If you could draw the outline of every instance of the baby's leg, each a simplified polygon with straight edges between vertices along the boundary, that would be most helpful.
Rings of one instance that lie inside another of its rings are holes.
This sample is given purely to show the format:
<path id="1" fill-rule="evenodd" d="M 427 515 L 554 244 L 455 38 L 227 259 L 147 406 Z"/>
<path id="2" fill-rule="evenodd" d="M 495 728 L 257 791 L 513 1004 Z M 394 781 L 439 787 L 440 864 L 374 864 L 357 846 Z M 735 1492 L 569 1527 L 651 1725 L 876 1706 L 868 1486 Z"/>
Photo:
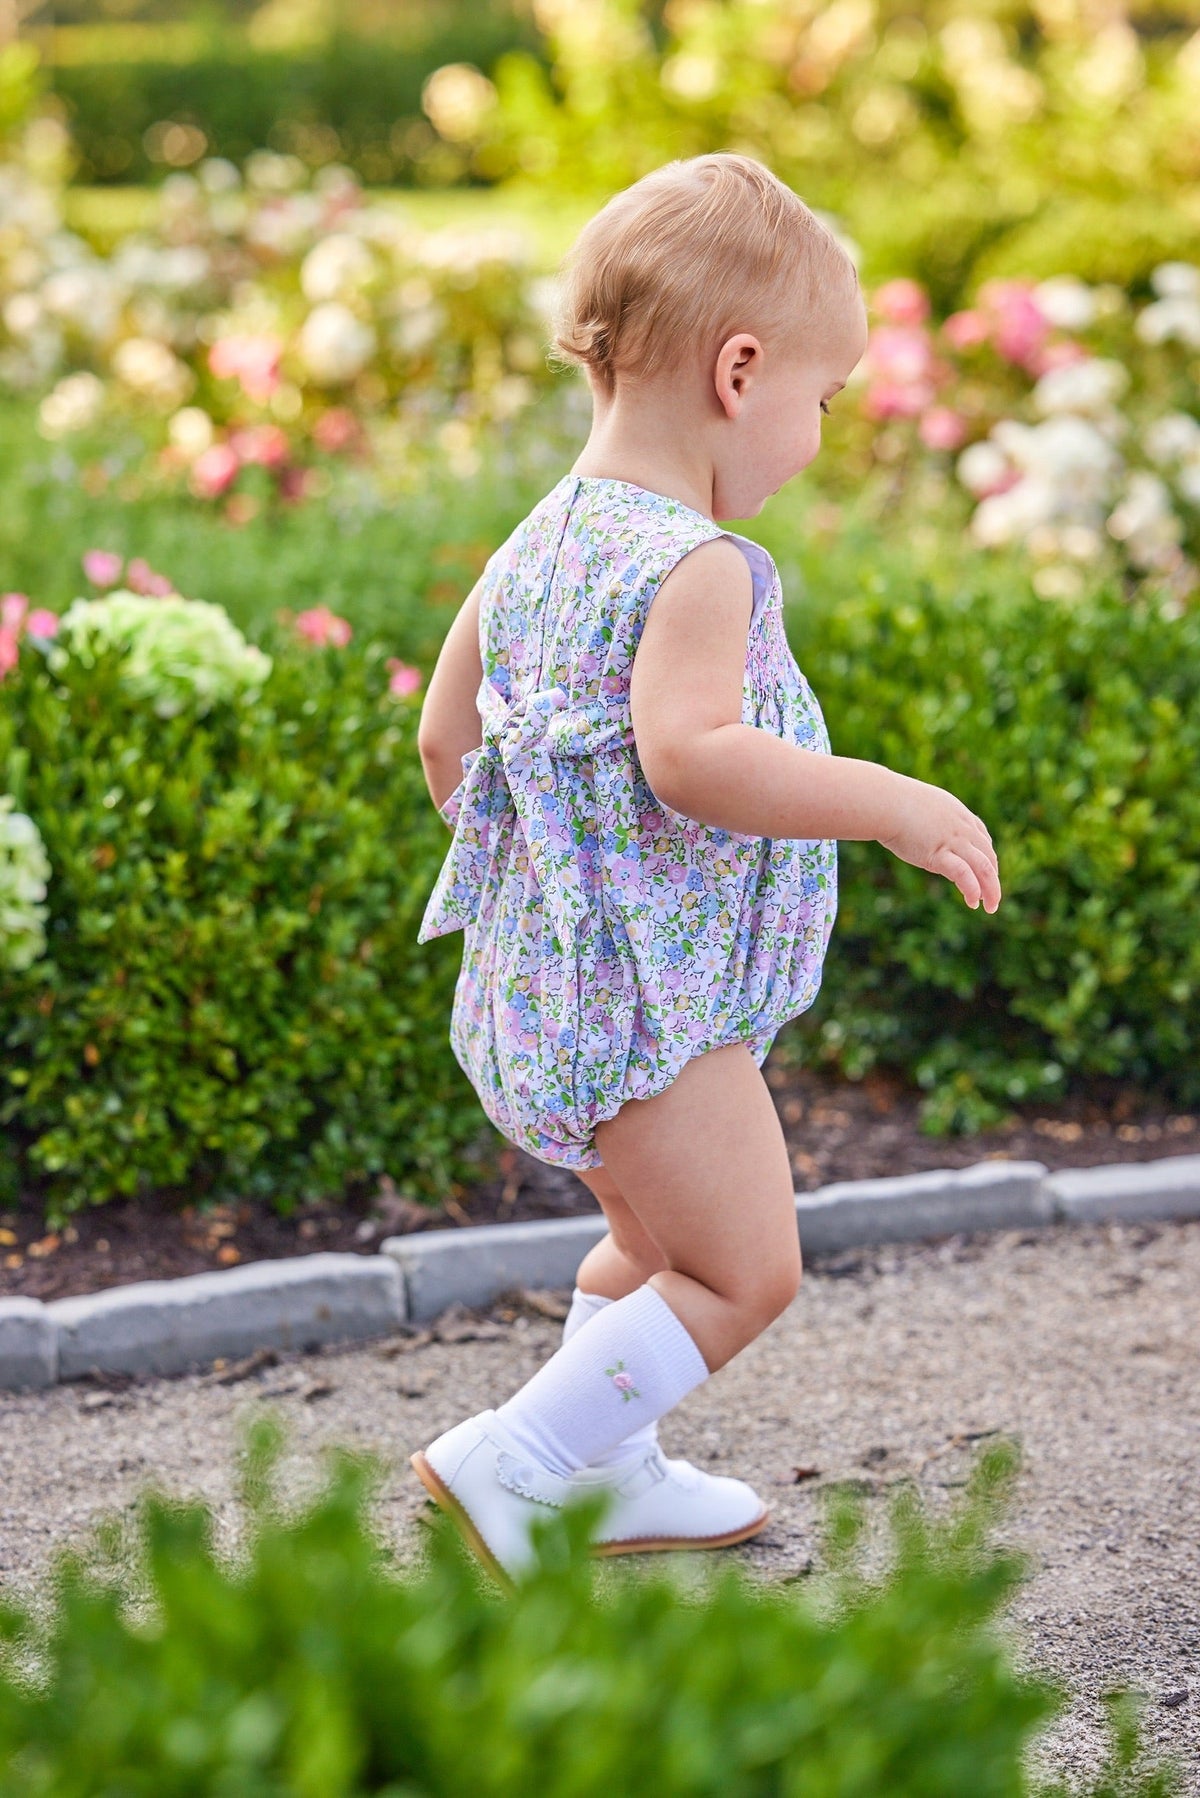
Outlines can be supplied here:
<path id="1" fill-rule="evenodd" d="M 582 1257 L 575 1283 L 586 1293 L 617 1299 L 633 1291 L 647 1280 L 651 1274 L 668 1267 L 667 1259 L 624 1198 L 611 1172 L 605 1167 L 574 1171 L 595 1196 L 605 1215 L 609 1232 Z"/>
<path id="2" fill-rule="evenodd" d="M 597 1127 L 596 1146 L 638 1221 L 666 1258 L 667 1266 L 587 1320 L 494 1416 L 520 1448 L 545 1470 L 565 1478 L 664 1414 L 764 1329 L 794 1298 L 800 1278 L 800 1256 L 792 1182 L 782 1133 L 769 1092 L 747 1045 L 739 1044 L 701 1054 L 688 1063 L 670 1089 L 651 1100 L 626 1102 L 617 1117 Z"/>
<path id="3" fill-rule="evenodd" d="M 784 1136 L 768 1087 L 747 1045 L 739 1043 L 708 1051 L 690 1060 L 670 1087 L 650 1100 L 628 1100 L 616 1117 L 596 1126 L 595 1143 L 623 1198 L 666 1259 L 667 1266 L 648 1278 L 691 1335 L 714 1373 L 767 1327 L 796 1297 L 802 1270 L 792 1175 Z"/>

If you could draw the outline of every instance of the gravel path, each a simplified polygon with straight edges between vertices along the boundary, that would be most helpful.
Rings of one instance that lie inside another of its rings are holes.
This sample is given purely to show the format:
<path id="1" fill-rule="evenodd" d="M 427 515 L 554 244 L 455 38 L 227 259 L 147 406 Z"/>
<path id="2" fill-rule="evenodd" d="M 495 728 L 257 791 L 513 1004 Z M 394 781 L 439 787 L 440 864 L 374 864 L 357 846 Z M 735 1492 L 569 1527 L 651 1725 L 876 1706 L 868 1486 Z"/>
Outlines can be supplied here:
<path id="1" fill-rule="evenodd" d="M 1186 1798 L 1200 1798 L 1200 1336 L 1194 1298 L 1200 1287 L 1200 1221 L 1181 1224 L 1078 1226 L 885 1247 L 809 1263 L 797 1302 L 755 1344 L 691 1395 L 661 1426 L 665 1449 L 754 1482 L 775 1510 L 760 1536 L 727 1551 L 756 1579 L 802 1570 L 815 1554 L 821 1485 L 851 1476 L 868 1484 L 873 1525 L 883 1523 L 890 1480 L 914 1471 L 932 1509 L 950 1503 L 979 1440 L 993 1430 L 1015 1435 L 1025 1452 L 1015 1509 L 1001 1536 L 1031 1554 L 1031 1574 L 1007 1614 L 1019 1660 L 1058 1678 L 1073 1702 L 1030 1751 L 1031 1771 L 1082 1776 L 1097 1766 L 1103 1744 L 1101 1690 L 1131 1684 L 1146 1694 L 1142 1727 L 1152 1751 L 1178 1755 Z M 394 1471 L 379 1499 L 379 1525 L 409 1559 L 420 1555 L 425 1496 L 405 1457 L 455 1420 L 509 1395 L 559 1344 L 559 1323 L 534 1311 L 497 1308 L 481 1323 L 445 1327 L 446 1340 L 397 1337 L 366 1348 L 278 1359 L 229 1384 L 210 1373 L 108 1389 L 87 1381 L 0 1401 L 0 1584 L 13 1593 L 33 1593 L 57 1543 L 79 1538 L 90 1519 L 129 1502 L 151 1478 L 176 1494 L 203 1495 L 222 1508 L 222 1528 L 233 1529 L 230 1475 L 239 1422 L 269 1397 L 288 1422 L 287 1488 L 298 1497 L 320 1479 L 319 1445 L 355 1441 L 393 1458 Z M 654 1562 L 624 1558 L 601 1565 L 601 1577 L 623 1577 Z M 796 1483 L 795 1467 L 818 1467 L 821 1476 Z"/>

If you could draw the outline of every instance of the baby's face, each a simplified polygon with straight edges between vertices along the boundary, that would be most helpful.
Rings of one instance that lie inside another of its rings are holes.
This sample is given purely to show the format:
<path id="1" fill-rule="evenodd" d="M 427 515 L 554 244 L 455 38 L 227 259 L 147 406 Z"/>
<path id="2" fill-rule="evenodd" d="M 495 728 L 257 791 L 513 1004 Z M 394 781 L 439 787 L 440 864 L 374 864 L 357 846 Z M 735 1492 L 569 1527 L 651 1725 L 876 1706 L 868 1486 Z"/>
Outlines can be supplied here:
<path id="1" fill-rule="evenodd" d="M 866 350 L 868 333 L 866 310 L 857 291 L 830 311 L 819 337 L 808 332 L 806 340 L 765 353 L 761 373 L 748 392 L 738 452 L 720 485 L 726 490 L 718 516 L 747 517 L 757 513 L 768 498 L 813 461 L 820 449 L 823 411 L 845 384 Z"/>

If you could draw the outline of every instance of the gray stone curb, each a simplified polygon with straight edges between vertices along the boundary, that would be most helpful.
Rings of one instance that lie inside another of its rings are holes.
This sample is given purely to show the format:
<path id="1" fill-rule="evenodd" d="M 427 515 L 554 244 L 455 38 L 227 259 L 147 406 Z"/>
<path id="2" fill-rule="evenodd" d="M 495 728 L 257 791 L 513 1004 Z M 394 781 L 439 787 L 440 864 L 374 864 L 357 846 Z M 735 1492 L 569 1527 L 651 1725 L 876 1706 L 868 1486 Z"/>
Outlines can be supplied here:
<path id="1" fill-rule="evenodd" d="M 570 1287 L 583 1254 L 607 1232 L 603 1216 L 586 1216 L 418 1233 L 385 1239 L 376 1257 L 328 1252 L 270 1261 L 172 1280 L 140 1282 L 45 1304 L 26 1298 L 0 1300 L 0 1390 L 31 1390 L 90 1373 L 172 1374 L 265 1346 L 305 1349 L 389 1334 L 402 1323 L 427 1321 L 455 1302 L 484 1306 L 510 1287 Z M 1200 1218 L 1200 1154 L 1050 1173 L 1041 1162 L 984 1161 L 968 1167 L 856 1182 L 838 1182 L 795 1197 L 801 1248 L 816 1253 L 959 1232 L 1041 1227 L 1064 1222 Z"/>

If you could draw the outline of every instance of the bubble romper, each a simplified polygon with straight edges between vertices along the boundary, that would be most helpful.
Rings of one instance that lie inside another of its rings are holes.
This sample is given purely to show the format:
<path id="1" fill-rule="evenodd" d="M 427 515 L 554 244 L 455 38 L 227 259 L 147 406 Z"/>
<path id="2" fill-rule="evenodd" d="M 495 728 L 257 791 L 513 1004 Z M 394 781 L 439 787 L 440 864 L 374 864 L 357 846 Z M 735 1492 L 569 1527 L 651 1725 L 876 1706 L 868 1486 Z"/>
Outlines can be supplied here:
<path id="1" fill-rule="evenodd" d="M 692 1057 L 718 1046 L 745 1041 L 760 1068 L 780 1027 L 815 1000 L 837 907 L 836 839 L 767 838 L 704 825 L 659 801 L 646 782 L 633 737 L 629 697 L 632 663 L 651 603 L 662 579 L 692 548 L 720 536 L 732 538 L 748 559 L 754 581 L 741 720 L 813 751 L 831 750 L 823 714 L 786 641 L 778 570 L 764 548 L 671 497 L 614 478 L 567 474 L 531 511 L 485 565 L 479 609 L 482 743 L 462 756 L 463 780 L 439 809 L 455 834 L 418 929 L 419 944 L 462 927 L 465 947 L 453 1002 L 449 1041 L 487 1116 L 502 1134 L 538 1160 L 579 1170 L 602 1166 L 593 1131 L 631 1099 L 654 1097 L 669 1086 Z"/>

